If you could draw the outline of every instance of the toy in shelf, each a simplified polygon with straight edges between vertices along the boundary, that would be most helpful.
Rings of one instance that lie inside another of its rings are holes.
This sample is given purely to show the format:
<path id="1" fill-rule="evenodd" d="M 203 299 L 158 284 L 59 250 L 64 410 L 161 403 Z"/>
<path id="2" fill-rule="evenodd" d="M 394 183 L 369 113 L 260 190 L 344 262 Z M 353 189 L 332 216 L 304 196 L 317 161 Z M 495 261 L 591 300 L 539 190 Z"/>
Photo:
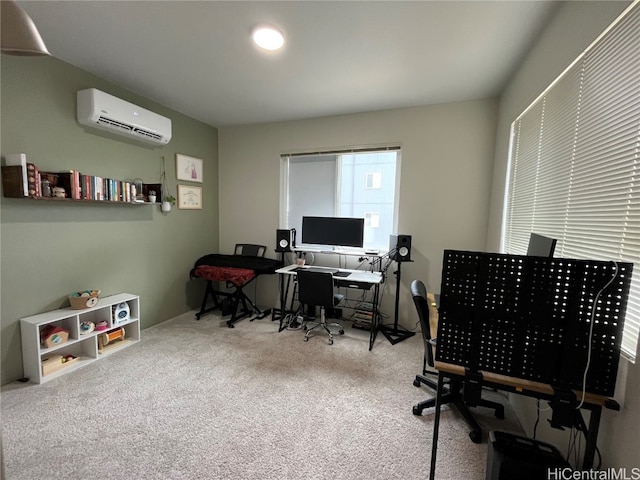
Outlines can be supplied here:
<path id="1" fill-rule="evenodd" d="M 84 291 L 74 292 L 69 295 L 69 301 L 72 309 L 78 310 L 93 307 L 97 305 L 101 290 L 86 290 Z"/>
<path id="2" fill-rule="evenodd" d="M 45 376 L 50 374 L 60 369 L 78 361 L 78 357 L 69 354 L 64 356 L 60 355 L 55 355 L 42 359 L 42 375 Z"/>
<path id="3" fill-rule="evenodd" d="M 130 310 L 129 306 L 127 302 L 123 302 L 112 306 L 112 316 L 114 324 L 128 321 L 130 317 Z"/>
<path id="4" fill-rule="evenodd" d="M 117 341 L 122 341 L 125 337 L 125 328 L 120 327 L 104 333 L 98 334 L 97 338 L 98 340 L 98 351 L 102 352 L 107 345 L 112 344 Z"/>
<path id="5" fill-rule="evenodd" d="M 82 335 L 90 333 L 94 331 L 96 327 L 94 323 L 95 322 L 88 321 L 84 321 L 80 323 L 80 334 Z"/>
<path id="6" fill-rule="evenodd" d="M 50 324 L 42 328 L 40 334 L 41 342 L 44 347 L 49 348 L 59 345 L 68 341 L 69 333 L 68 331 L 58 326 Z"/>

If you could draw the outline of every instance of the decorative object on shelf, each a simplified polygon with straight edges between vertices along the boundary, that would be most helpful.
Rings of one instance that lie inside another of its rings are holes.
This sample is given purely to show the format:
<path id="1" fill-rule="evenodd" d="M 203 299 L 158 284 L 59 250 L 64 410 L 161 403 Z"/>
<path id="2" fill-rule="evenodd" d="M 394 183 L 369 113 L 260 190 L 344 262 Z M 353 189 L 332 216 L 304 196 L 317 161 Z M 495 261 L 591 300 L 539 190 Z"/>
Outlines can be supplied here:
<path id="1" fill-rule="evenodd" d="M 42 328 L 40 335 L 42 345 L 47 348 L 50 348 L 66 342 L 68 341 L 69 335 L 69 331 L 65 329 L 53 324 L 49 324 Z"/>
<path id="2" fill-rule="evenodd" d="M 50 197 L 52 192 L 51 191 L 51 185 L 49 181 L 47 180 L 42 180 L 41 183 L 41 196 L 44 197 Z"/>
<path id="3" fill-rule="evenodd" d="M 202 188 L 184 185 L 178 185 L 178 209 L 202 209 Z"/>
<path id="4" fill-rule="evenodd" d="M 148 201 L 151 203 L 155 203 L 156 201 L 156 194 L 155 190 L 150 190 L 148 193 Z"/>
<path id="5" fill-rule="evenodd" d="M 202 183 L 203 181 L 203 160 L 198 158 L 180 154 L 176 154 L 176 179 L 186 181 Z"/>
<path id="6" fill-rule="evenodd" d="M 45 376 L 50 374 L 60 369 L 78 361 L 79 359 L 78 357 L 69 354 L 64 356 L 60 355 L 54 355 L 42 359 L 42 375 Z"/>
<path id="7" fill-rule="evenodd" d="M 95 329 L 95 324 L 91 321 L 84 321 L 80 323 L 80 334 L 82 335 L 90 333 L 94 331 Z"/>
<path id="8" fill-rule="evenodd" d="M 114 324 L 128 321 L 130 317 L 130 310 L 129 306 L 127 302 L 123 302 L 112 306 L 112 316 Z"/>
<path id="9" fill-rule="evenodd" d="M 52 190 L 52 196 L 58 198 L 64 198 L 66 197 L 66 193 L 64 188 L 60 187 L 54 187 Z"/>
<path id="10" fill-rule="evenodd" d="M 86 290 L 84 291 L 74 292 L 69 295 L 69 301 L 72 309 L 78 310 L 93 307 L 97 305 L 100 294 L 100 290 Z"/>
<path id="11" fill-rule="evenodd" d="M 133 181 L 132 192 L 131 190 L 132 195 L 132 199 L 133 198 L 135 202 L 144 202 L 143 184 L 143 180 L 139 178 L 135 178 Z"/>
<path id="12" fill-rule="evenodd" d="M 99 352 L 103 350 L 105 346 L 109 345 L 118 340 L 124 340 L 125 336 L 125 328 L 120 327 L 113 330 L 98 335 L 98 350 Z"/>
<path id="13" fill-rule="evenodd" d="M 98 322 L 95 327 L 95 331 L 103 331 L 107 329 L 108 327 L 108 322 L 104 320 L 99 322 Z"/>

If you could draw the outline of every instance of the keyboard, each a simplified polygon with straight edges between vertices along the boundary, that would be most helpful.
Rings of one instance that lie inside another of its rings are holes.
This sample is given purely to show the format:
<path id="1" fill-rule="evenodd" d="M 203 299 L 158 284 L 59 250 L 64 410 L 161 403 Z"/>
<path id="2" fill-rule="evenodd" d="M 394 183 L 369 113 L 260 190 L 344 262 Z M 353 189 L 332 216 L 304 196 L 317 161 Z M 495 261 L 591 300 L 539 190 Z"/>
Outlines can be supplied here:
<path id="1" fill-rule="evenodd" d="M 330 267 L 312 266 L 308 266 L 310 267 L 304 267 L 305 270 L 313 272 L 319 272 L 335 274 L 339 273 L 339 269 Z"/>
<path id="2" fill-rule="evenodd" d="M 333 273 L 334 278 L 335 277 L 348 277 L 350 276 L 352 272 L 346 271 L 339 271 L 335 273 Z"/>

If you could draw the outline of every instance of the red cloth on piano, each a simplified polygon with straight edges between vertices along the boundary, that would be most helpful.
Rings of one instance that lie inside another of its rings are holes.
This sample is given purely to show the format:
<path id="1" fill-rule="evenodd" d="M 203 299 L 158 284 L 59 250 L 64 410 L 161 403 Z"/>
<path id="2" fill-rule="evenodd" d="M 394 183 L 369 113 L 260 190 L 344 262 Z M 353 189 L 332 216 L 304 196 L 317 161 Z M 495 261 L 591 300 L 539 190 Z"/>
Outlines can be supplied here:
<path id="1" fill-rule="evenodd" d="M 255 277 L 256 277 L 254 270 L 234 267 L 224 267 L 205 265 L 199 265 L 194 272 L 195 276 L 214 281 L 228 281 L 232 283 L 237 287 L 240 287 Z"/>

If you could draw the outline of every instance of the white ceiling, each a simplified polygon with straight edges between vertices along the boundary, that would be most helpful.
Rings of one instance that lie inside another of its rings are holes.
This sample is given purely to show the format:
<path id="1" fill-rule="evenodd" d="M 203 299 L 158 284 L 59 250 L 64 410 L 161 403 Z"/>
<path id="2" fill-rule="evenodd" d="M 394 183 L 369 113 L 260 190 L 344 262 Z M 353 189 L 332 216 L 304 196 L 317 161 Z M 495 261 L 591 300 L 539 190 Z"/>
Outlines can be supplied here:
<path id="1" fill-rule="evenodd" d="M 548 1 L 281 1 L 19 1 L 37 26 L 52 55 L 168 107 L 216 127 L 299 119 L 483 98 L 498 95 L 559 3 Z M 282 51 L 270 54 L 260 51 L 251 44 L 250 33 L 254 25 L 267 22 L 277 26 L 285 33 L 287 43 Z"/>

